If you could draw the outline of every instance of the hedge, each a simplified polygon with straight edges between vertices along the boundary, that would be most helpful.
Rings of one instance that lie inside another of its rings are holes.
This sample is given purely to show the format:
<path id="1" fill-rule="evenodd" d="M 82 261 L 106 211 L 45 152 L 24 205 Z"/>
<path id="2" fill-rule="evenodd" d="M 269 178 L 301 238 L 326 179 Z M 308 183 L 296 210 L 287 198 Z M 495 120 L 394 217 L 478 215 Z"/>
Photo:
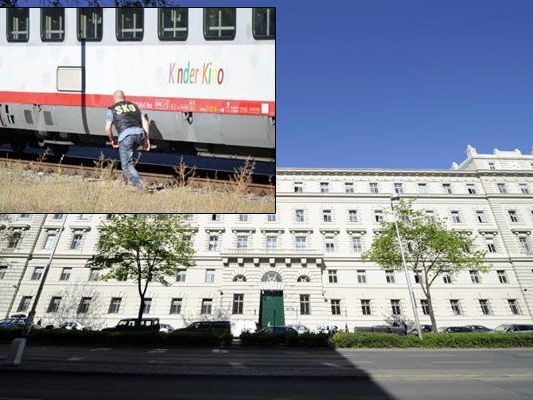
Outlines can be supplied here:
<path id="1" fill-rule="evenodd" d="M 110 345 L 159 345 L 178 346 L 182 345 L 195 346 L 211 346 L 230 345 L 232 341 L 232 336 L 228 334 L 220 335 L 209 333 L 190 333 L 174 332 L 170 333 L 148 332 L 112 332 L 90 331 L 83 331 L 59 329 L 35 329 L 30 332 L 28 339 L 28 343 L 49 344 Z M 0 341 L 9 341 L 20 336 L 21 330 L 17 329 L 0 329 Z"/>
<path id="2" fill-rule="evenodd" d="M 241 345 L 248 346 L 272 346 L 282 344 L 293 347 L 329 347 L 329 338 L 327 334 L 313 333 L 305 333 L 301 335 L 288 335 L 280 344 L 279 336 L 264 334 L 266 333 L 256 333 L 244 332 L 240 335 Z"/>
<path id="3" fill-rule="evenodd" d="M 424 334 L 422 342 L 417 335 L 399 335 L 383 333 L 366 333 L 358 332 L 356 333 L 338 333 L 333 336 L 330 341 L 333 346 L 337 348 L 497 348 L 520 347 L 533 347 L 533 333 L 452 333 L 448 334 L 442 333 L 437 334 L 431 333 Z"/>

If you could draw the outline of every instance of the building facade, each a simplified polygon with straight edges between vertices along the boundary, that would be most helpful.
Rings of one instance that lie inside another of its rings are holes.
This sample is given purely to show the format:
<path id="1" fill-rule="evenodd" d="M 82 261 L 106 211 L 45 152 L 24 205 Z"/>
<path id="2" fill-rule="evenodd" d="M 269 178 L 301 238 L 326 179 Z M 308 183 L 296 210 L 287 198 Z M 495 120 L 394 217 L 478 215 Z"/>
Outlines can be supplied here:
<path id="1" fill-rule="evenodd" d="M 452 228 L 470 233 L 479 247 L 487 251 L 486 261 L 491 267 L 489 272 L 466 271 L 456 276 L 445 276 L 433 285 L 434 306 L 439 326 L 478 324 L 493 327 L 503 323 L 532 322 L 533 308 L 533 155 L 525 155 L 517 150 L 479 154 L 469 145 L 466 160 L 448 170 L 279 169 L 277 173 L 277 214 L 189 214 L 187 220 L 194 232 L 191 242 L 195 250 L 195 267 L 179 272 L 170 286 L 165 287 L 153 282 L 148 290 L 147 316 L 155 316 L 177 328 L 200 319 L 230 319 L 238 330 L 268 324 L 302 324 L 312 329 L 334 325 L 340 328 L 377 325 L 397 315 L 413 320 L 404 274 L 385 270 L 361 259 L 361 254 L 369 248 L 382 220 L 389 217 L 391 195 L 413 199 L 414 207 L 425 211 L 428 218 L 441 217 Z M 29 312 L 45 267 L 56 242 L 60 227 L 64 225 L 35 317 L 49 323 L 74 320 L 97 327 L 114 325 L 121 318 L 136 316 L 139 302 L 134 281 L 99 281 L 97 271 L 86 268 L 86 262 L 96 249 L 99 224 L 107 215 L 73 214 L 18 214 L 3 224 L 20 233 L 8 246 L 0 262 L 0 315 Z M 430 323 L 422 292 L 412 275 L 421 323 Z"/>

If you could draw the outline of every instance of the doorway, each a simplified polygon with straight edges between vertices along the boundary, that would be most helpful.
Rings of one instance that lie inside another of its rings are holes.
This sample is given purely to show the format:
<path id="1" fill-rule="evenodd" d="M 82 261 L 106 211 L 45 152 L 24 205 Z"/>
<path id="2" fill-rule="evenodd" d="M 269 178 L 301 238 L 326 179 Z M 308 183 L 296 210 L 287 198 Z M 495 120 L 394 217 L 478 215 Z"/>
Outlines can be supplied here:
<path id="1" fill-rule="evenodd" d="M 269 326 L 282 326 L 285 324 L 284 313 L 283 291 L 277 291 L 261 290 L 260 317 L 260 327 L 263 328 Z"/>

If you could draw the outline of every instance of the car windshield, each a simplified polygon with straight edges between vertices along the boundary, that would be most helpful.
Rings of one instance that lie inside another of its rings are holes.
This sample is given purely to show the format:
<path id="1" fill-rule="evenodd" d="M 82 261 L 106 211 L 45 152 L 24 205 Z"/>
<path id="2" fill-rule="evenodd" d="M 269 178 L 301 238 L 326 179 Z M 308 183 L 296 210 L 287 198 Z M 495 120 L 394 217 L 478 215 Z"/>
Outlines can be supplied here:
<path id="1" fill-rule="evenodd" d="M 503 325 L 500 325 L 495 328 L 494 327 L 494 331 L 498 332 L 502 332 L 506 330 L 509 326 L 510 325 L 501 324 Z"/>

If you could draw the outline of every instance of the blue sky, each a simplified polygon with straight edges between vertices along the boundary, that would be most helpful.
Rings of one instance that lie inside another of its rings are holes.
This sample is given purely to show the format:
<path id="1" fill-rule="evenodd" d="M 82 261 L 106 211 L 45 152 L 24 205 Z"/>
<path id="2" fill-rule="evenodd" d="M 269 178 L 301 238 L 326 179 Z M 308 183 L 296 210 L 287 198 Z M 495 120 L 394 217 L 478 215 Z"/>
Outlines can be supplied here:
<path id="1" fill-rule="evenodd" d="M 471 144 L 481 152 L 490 152 L 493 148 L 531 150 L 533 131 L 533 0 L 471 0 L 467 1 L 387 0 L 330 1 L 316 7 L 309 1 L 212 1 L 179 1 L 180 6 L 203 5 L 234 6 L 277 5 L 277 132 L 278 166 L 293 167 L 449 168 L 451 161 L 463 161 L 467 144 Z"/>

